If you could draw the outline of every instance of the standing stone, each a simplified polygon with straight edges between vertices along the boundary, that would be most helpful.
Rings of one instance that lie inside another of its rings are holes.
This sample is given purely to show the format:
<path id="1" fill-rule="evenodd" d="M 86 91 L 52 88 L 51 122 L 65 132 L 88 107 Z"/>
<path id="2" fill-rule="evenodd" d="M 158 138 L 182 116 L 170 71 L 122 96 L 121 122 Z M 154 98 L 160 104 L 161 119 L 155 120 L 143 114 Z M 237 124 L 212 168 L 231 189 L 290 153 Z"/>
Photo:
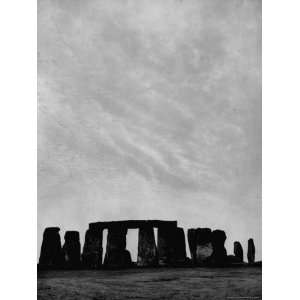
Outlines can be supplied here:
<path id="1" fill-rule="evenodd" d="M 39 261 L 39 267 L 46 268 L 61 268 L 63 264 L 63 257 L 62 253 L 61 244 L 60 233 L 59 235 L 60 228 L 58 227 L 49 227 L 44 230 L 43 237 Z"/>
<path id="2" fill-rule="evenodd" d="M 197 265 L 207 265 L 209 262 L 213 252 L 212 239 L 212 233 L 210 228 L 200 228 L 196 229 L 196 261 Z"/>
<path id="3" fill-rule="evenodd" d="M 236 258 L 237 258 L 239 262 L 243 262 L 243 249 L 241 243 L 237 241 L 235 241 L 234 244 L 234 254 Z"/>
<path id="4" fill-rule="evenodd" d="M 175 241 L 174 239 L 175 246 L 174 244 L 175 250 L 175 259 L 176 263 L 182 264 L 187 262 L 186 250 L 185 235 L 183 228 L 176 228 L 175 231 Z"/>
<path id="5" fill-rule="evenodd" d="M 107 241 L 106 252 L 104 262 L 104 267 L 115 268 L 119 268 L 128 267 L 132 264 L 130 252 L 126 248 L 126 240 L 127 228 L 120 226 L 115 226 L 108 229 Z"/>
<path id="6" fill-rule="evenodd" d="M 164 226 L 158 228 L 158 262 L 160 266 L 165 266 L 173 264 L 175 261 L 175 246 L 174 248 L 175 243 L 176 227 Z"/>
<path id="7" fill-rule="evenodd" d="M 188 242 L 191 255 L 192 262 L 195 263 L 196 263 L 196 246 L 197 248 L 196 241 L 196 229 L 191 228 L 190 230 L 189 228 L 187 234 L 188 238 Z"/>
<path id="8" fill-rule="evenodd" d="M 158 262 L 157 250 L 155 242 L 154 231 L 153 227 L 149 226 L 146 226 L 139 228 L 138 243 L 138 250 L 137 265 L 145 267 L 146 266 L 156 266 Z"/>
<path id="9" fill-rule="evenodd" d="M 249 265 L 250 264 L 254 264 L 255 260 L 255 247 L 254 242 L 252 238 L 251 237 L 248 241 L 248 249 L 247 256 Z"/>
<path id="10" fill-rule="evenodd" d="M 226 264 L 227 256 L 227 252 L 224 246 L 225 241 L 226 239 L 226 235 L 224 231 L 220 230 L 214 230 L 211 235 L 212 239 L 213 252 L 210 259 L 211 264 L 217 266 L 222 266 Z"/>
<path id="11" fill-rule="evenodd" d="M 81 263 L 80 258 L 80 252 L 81 248 L 79 236 L 79 232 L 77 231 L 67 231 L 65 234 L 65 242 L 63 248 L 65 267 L 72 269 L 74 269 L 79 268 Z"/>
<path id="12" fill-rule="evenodd" d="M 98 230 L 88 229 L 86 232 L 85 237 L 85 241 L 83 249 L 82 258 L 82 263 L 85 268 L 92 269 L 98 269 L 101 267 L 102 263 L 102 255 L 103 251 L 102 244 L 103 234 L 103 230 Z"/>

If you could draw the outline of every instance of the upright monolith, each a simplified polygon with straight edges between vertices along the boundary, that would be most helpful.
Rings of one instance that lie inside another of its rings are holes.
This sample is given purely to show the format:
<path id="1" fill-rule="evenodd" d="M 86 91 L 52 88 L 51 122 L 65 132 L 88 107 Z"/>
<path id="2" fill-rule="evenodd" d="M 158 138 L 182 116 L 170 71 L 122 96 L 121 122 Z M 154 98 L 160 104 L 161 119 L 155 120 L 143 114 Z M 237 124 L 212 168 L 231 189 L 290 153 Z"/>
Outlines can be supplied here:
<path id="1" fill-rule="evenodd" d="M 196 231 L 196 261 L 197 265 L 202 266 L 209 264 L 213 252 L 212 237 L 212 232 L 210 228 L 197 228 Z"/>
<path id="2" fill-rule="evenodd" d="M 254 264 L 255 260 L 255 247 L 254 242 L 252 238 L 251 237 L 248 241 L 248 248 L 247 255 L 248 263 L 250 264 Z"/>
<path id="3" fill-rule="evenodd" d="M 191 255 L 192 262 L 195 263 L 196 263 L 196 246 L 197 248 L 196 241 L 196 229 L 192 228 L 189 228 L 187 234 L 189 247 Z"/>
<path id="4" fill-rule="evenodd" d="M 234 254 L 237 259 L 237 261 L 242 262 L 243 262 L 243 249 L 241 243 L 237 241 L 235 241 L 234 244 Z"/>
<path id="5" fill-rule="evenodd" d="M 158 228 L 158 262 L 160 266 L 165 266 L 174 264 L 176 259 L 175 256 L 175 243 L 176 231 L 176 227 L 167 226 L 163 226 Z"/>
<path id="6" fill-rule="evenodd" d="M 65 267 L 71 269 L 76 269 L 80 267 L 81 265 L 80 252 L 81 248 L 80 244 L 79 233 L 78 231 L 66 231 L 65 236 L 65 242 L 63 248 Z"/>
<path id="7" fill-rule="evenodd" d="M 82 264 L 84 268 L 91 269 L 98 269 L 101 267 L 102 263 L 102 255 L 103 251 L 102 244 L 103 234 L 103 230 L 92 229 L 88 229 L 86 232 L 85 237 L 85 241 L 83 249 L 82 258 Z"/>
<path id="8" fill-rule="evenodd" d="M 144 226 L 139 228 L 138 241 L 138 250 L 137 265 L 140 266 L 145 267 L 156 266 L 158 262 L 157 248 L 156 247 L 154 234 L 154 230 L 152 226 Z"/>
<path id="9" fill-rule="evenodd" d="M 63 258 L 61 244 L 60 233 L 59 235 L 60 228 L 58 227 L 49 227 L 44 230 L 43 237 L 39 261 L 39 267 L 44 268 L 61 268 L 63 264 Z"/>
<path id="10" fill-rule="evenodd" d="M 227 254 L 227 252 L 224 246 L 225 241 L 226 239 L 226 235 L 224 231 L 220 230 L 213 230 L 211 236 L 213 251 L 210 259 L 210 263 L 213 265 L 218 266 L 222 266 L 226 264 Z"/>
<path id="11" fill-rule="evenodd" d="M 126 241 L 127 227 L 119 226 L 114 226 L 108 229 L 107 241 L 106 252 L 104 260 L 104 266 L 110 268 L 121 268 L 128 267 L 132 264 L 130 252 L 126 248 Z"/>
<path id="12" fill-rule="evenodd" d="M 183 264 L 187 263 L 186 249 L 185 236 L 184 229 L 179 227 L 175 229 L 175 238 L 174 242 L 175 254 L 175 263 L 178 264 Z"/>

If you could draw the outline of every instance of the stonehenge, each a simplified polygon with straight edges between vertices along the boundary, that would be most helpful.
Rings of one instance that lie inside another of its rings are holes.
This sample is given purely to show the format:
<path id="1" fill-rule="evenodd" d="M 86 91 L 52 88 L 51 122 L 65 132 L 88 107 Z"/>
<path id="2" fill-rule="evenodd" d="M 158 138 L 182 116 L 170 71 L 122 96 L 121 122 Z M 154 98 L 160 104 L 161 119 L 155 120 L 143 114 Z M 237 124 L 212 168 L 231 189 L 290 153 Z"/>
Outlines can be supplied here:
<path id="1" fill-rule="evenodd" d="M 235 240 L 234 245 L 234 255 L 228 255 L 225 247 L 226 233 L 222 230 L 212 230 L 209 228 L 189 228 L 187 231 L 188 246 L 191 254 L 191 259 L 187 257 L 186 249 L 185 234 L 184 229 L 177 226 L 177 221 L 147 220 L 128 220 L 126 221 L 98 222 L 90 223 L 85 235 L 82 253 L 81 252 L 80 236 L 78 231 L 66 231 L 64 237 L 64 244 L 62 247 L 59 231 L 60 227 L 49 227 L 44 230 L 38 267 L 42 269 L 77 269 L 82 268 L 86 269 L 119 268 L 139 267 L 182 266 L 216 267 L 237 266 L 251 265 L 252 266 L 261 266 L 261 263 L 255 263 L 255 248 L 253 239 L 248 239 L 248 264 L 243 262 L 243 249 L 241 244 Z M 138 245 L 136 263 L 132 260 L 130 252 L 126 248 L 126 238 L 128 229 L 138 229 Z M 107 230 L 107 240 L 104 258 L 103 257 L 103 230 Z M 154 228 L 157 228 L 157 242 L 155 238 Z"/>

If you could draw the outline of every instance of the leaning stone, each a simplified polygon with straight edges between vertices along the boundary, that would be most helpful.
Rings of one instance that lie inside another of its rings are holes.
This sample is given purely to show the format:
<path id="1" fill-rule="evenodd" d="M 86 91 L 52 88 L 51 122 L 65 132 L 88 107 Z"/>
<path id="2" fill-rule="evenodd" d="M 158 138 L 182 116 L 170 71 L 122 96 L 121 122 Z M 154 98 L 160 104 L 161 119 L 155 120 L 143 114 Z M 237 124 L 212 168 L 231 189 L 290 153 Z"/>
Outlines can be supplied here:
<path id="1" fill-rule="evenodd" d="M 157 251 L 156 245 L 155 242 L 154 231 L 153 227 L 149 226 L 144 226 L 140 228 L 139 227 L 138 244 L 138 250 L 137 265 L 140 266 L 146 267 L 147 266 L 156 266 L 158 262 Z"/>
<path id="2" fill-rule="evenodd" d="M 240 262 L 243 262 L 243 249 L 241 243 L 237 241 L 235 241 L 234 244 L 234 254 Z"/>
<path id="3" fill-rule="evenodd" d="M 103 234 L 103 230 L 98 230 L 88 229 L 86 232 L 85 237 L 85 241 L 83 249 L 82 257 L 82 261 L 83 267 L 84 267 L 88 269 L 98 269 L 101 267 L 102 263 L 102 255 L 103 251 L 102 244 Z"/>
<path id="4" fill-rule="evenodd" d="M 77 231 L 66 231 L 65 236 L 65 242 L 63 248 L 64 257 L 65 265 L 66 268 L 75 269 L 79 268 L 81 263 L 80 256 L 81 244 L 80 246 L 79 232 Z"/>
<path id="5" fill-rule="evenodd" d="M 226 235 L 224 231 L 220 230 L 214 230 L 212 233 L 212 240 L 213 252 L 210 259 L 210 263 L 213 265 L 218 266 L 224 266 L 226 263 L 227 256 L 227 252 L 224 246 L 224 244 L 226 239 Z"/>
<path id="6" fill-rule="evenodd" d="M 49 227 L 44 230 L 43 238 L 40 255 L 39 262 L 39 267 L 42 268 L 61 268 L 63 265 L 63 258 L 61 244 L 60 233 L 59 235 L 60 228 L 58 227 Z"/>
<path id="7" fill-rule="evenodd" d="M 207 265 L 209 262 L 213 252 L 212 239 L 212 233 L 210 228 L 200 228 L 196 229 L 196 264 L 200 266 Z"/>
<path id="8" fill-rule="evenodd" d="M 247 256 L 248 262 L 249 264 L 253 264 L 255 261 L 255 247 L 253 239 L 252 238 L 248 240 L 248 247 Z"/>

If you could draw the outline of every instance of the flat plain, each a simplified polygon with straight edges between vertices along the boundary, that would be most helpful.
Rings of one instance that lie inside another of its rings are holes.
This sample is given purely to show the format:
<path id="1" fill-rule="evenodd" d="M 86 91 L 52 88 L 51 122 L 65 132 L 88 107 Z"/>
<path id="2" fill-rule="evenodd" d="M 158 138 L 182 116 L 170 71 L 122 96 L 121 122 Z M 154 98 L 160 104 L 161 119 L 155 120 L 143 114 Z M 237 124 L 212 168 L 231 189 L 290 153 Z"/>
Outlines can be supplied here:
<path id="1" fill-rule="evenodd" d="M 180 300 L 191 299 L 211 300 L 209 299 L 236 300 L 257 300 L 261 299 L 261 268 L 251 267 L 253 268 L 167 268 L 145 269 L 107 270 L 89 271 L 85 270 L 75 271 L 38 271 L 37 288 L 38 300 L 48 300 L 52 299 L 71 300 L 122 300 L 127 299 L 168 300 L 173 299 Z"/>

